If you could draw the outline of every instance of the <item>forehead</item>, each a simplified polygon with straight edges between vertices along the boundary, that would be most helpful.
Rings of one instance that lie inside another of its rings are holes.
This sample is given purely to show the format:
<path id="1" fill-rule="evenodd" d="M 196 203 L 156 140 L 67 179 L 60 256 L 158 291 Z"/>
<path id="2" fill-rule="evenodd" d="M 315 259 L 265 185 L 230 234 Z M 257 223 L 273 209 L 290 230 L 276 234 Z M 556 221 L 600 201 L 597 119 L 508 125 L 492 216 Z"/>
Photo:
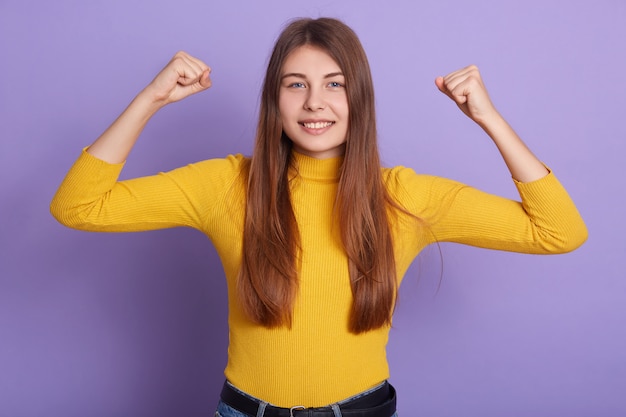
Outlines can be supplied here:
<path id="1" fill-rule="evenodd" d="M 318 47 L 309 45 L 305 45 L 297 48 L 288 55 L 283 64 L 282 71 L 283 74 L 288 73 L 314 74 L 317 72 L 326 73 L 342 71 L 336 61 L 325 51 Z"/>

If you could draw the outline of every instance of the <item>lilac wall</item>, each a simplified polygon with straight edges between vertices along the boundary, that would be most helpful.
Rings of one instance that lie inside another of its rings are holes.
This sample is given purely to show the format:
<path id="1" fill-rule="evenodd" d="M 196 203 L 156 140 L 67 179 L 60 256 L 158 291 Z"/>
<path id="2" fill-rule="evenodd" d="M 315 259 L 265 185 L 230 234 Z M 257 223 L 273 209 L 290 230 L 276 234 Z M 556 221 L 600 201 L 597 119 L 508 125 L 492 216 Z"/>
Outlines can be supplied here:
<path id="1" fill-rule="evenodd" d="M 433 77 L 473 62 L 479 65 L 495 102 L 533 149 L 555 170 L 578 204 L 590 230 L 589 242 L 573 254 L 551 257 L 525 256 L 442 244 L 444 271 L 440 290 L 436 293 L 440 269 L 436 247 L 423 254 L 404 284 L 388 351 L 393 380 L 400 392 L 399 409 L 402 416 L 626 416 L 626 308 L 623 161 L 626 152 L 624 118 L 626 103 L 626 4 L 622 0 L 572 1 L 465 1 L 459 0 L 376 2 L 355 1 L 153 1 L 149 0 L 49 1 L 2 0 L 0 8 L 0 416 L 211 416 L 221 382 L 227 343 L 225 292 L 221 266 L 208 240 L 193 230 L 171 230 L 137 234 L 99 235 L 73 231 L 56 224 L 48 212 L 49 201 L 71 162 L 109 123 L 179 48 L 197 55 L 213 67 L 213 89 L 168 108 L 153 119 L 131 157 L 123 176 L 150 174 L 196 160 L 250 150 L 259 88 L 266 57 L 281 25 L 290 17 L 328 15 L 342 18 L 358 32 L 369 54 L 376 84 L 383 158 L 388 165 L 405 164 L 421 171 L 455 178 L 492 192 L 514 197 L 514 189 L 493 145 L 434 86 Z"/>

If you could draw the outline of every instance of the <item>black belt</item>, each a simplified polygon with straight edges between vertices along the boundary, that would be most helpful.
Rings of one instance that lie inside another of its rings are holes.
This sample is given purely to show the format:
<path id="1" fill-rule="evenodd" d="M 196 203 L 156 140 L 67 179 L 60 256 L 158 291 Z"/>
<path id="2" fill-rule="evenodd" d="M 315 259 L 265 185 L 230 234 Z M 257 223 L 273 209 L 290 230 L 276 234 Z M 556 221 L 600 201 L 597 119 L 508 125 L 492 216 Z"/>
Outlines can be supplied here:
<path id="1" fill-rule="evenodd" d="M 396 412 L 396 395 L 395 390 L 386 380 L 380 387 L 373 391 L 355 399 L 339 404 L 342 416 L 347 417 L 390 417 Z M 256 416 L 260 404 L 258 400 L 243 394 L 234 388 L 226 381 L 221 392 L 221 400 L 233 408 L 249 415 Z M 263 417 L 334 417 L 335 415 L 330 406 L 323 407 L 305 408 L 298 406 L 290 408 L 283 408 L 267 405 Z"/>

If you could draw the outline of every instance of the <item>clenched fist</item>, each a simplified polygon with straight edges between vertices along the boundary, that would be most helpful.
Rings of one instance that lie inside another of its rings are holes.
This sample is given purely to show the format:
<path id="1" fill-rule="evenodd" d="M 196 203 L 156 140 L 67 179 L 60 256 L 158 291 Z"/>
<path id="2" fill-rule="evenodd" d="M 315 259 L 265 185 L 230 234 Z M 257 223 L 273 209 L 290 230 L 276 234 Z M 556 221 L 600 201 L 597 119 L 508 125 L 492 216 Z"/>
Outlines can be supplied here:
<path id="1" fill-rule="evenodd" d="M 436 78 L 435 83 L 439 90 L 452 99 L 464 113 L 474 121 L 480 125 L 484 124 L 489 118 L 497 114 L 496 110 L 490 99 L 479 72 L 478 67 L 471 65 L 462 69 L 453 72 L 443 77 L 440 76 Z"/>
<path id="2" fill-rule="evenodd" d="M 198 92 L 208 89 L 211 85 L 210 74 L 211 69 L 203 62 L 185 52 L 181 51 L 174 55 L 170 61 L 146 88 L 144 92 L 149 94 L 152 100 L 163 105 L 178 101 Z"/>

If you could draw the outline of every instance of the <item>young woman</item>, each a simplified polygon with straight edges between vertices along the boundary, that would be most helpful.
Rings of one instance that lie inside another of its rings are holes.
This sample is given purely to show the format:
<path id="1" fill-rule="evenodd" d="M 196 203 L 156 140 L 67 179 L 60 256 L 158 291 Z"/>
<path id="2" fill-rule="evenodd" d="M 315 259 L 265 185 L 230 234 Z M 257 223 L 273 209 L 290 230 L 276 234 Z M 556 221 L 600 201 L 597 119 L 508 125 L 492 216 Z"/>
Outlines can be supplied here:
<path id="1" fill-rule="evenodd" d="M 210 87 L 209 67 L 198 59 L 180 51 L 107 130 L 79 157 L 60 187 L 50 207 L 55 217 L 66 226 L 93 231 L 136 231 L 179 226 L 197 227 L 213 241 L 221 258 L 228 283 L 230 342 L 225 384 L 216 416 L 358 416 L 387 417 L 395 415 L 395 391 L 386 381 L 389 375 L 385 352 L 398 285 L 411 262 L 424 246 L 437 241 L 450 241 L 489 248 L 528 253 L 560 253 L 573 250 L 586 240 L 586 228 L 571 200 L 556 178 L 528 149 L 492 105 L 477 68 L 471 66 L 436 79 L 434 83 L 492 138 L 509 168 L 521 196 L 521 203 L 494 196 L 447 179 L 417 174 L 406 168 L 381 169 L 377 147 L 373 88 L 366 56 L 354 31 L 335 19 L 295 20 L 280 34 L 269 62 L 263 88 L 255 149 L 250 159 L 239 155 L 201 162 L 158 175 L 117 182 L 122 165 L 147 121 L 162 107 Z"/>

